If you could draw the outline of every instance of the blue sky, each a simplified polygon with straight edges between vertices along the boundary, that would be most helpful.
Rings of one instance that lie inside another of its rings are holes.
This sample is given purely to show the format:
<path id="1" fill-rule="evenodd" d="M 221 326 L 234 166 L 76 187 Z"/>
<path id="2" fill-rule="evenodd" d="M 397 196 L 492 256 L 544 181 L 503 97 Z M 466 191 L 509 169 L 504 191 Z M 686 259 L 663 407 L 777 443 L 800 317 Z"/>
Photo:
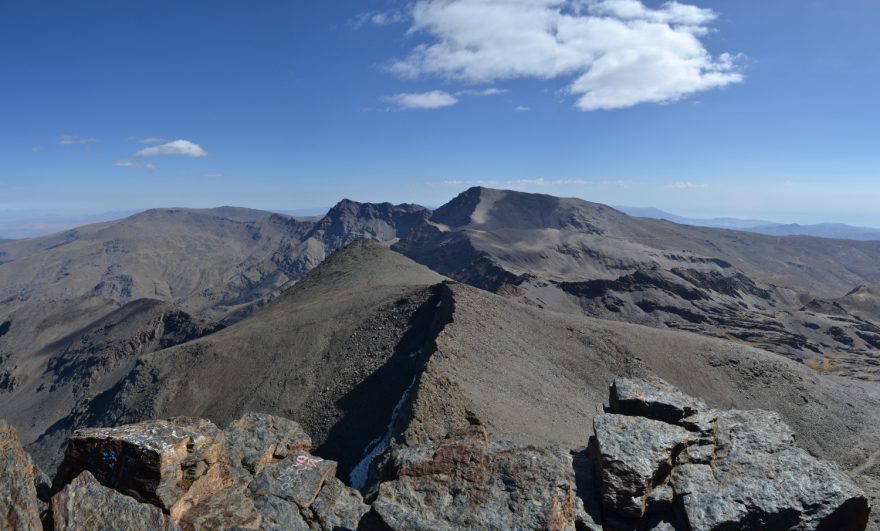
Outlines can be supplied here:
<path id="1" fill-rule="evenodd" d="M 225 1 L 82 2 L 29 0 L 0 2 L 0 211 L 89 213 L 174 205 L 204 207 L 228 204 L 270 209 L 296 209 L 331 205 L 341 198 L 439 205 L 474 183 L 577 197 L 612 204 L 653 206 L 684 215 L 758 217 L 781 221 L 835 221 L 880 226 L 880 105 L 879 33 L 880 4 L 874 0 L 695 1 L 669 4 L 620 0 Z"/>

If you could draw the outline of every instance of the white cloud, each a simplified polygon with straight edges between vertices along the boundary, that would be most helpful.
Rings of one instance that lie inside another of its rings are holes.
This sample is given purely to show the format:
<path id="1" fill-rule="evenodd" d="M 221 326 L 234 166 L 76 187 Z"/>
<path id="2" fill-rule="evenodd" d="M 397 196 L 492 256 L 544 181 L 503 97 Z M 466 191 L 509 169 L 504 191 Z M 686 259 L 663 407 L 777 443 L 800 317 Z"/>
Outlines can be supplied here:
<path id="1" fill-rule="evenodd" d="M 65 134 L 60 137 L 59 142 L 60 145 L 77 145 L 94 144 L 99 142 L 98 139 L 90 137 L 83 137 L 76 135 Z"/>
<path id="2" fill-rule="evenodd" d="M 205 172 L 201 174 L 202 177 L 211 178 L 216 178 L 223 177 L 225 173 L 217 172 Z"/>
<path id="3" fill-rule="evenodd" d="M 519 112 L 527 112 L 531 110 L 530 107 L 519 105 L 514 108 L 514 111 Z"/>
<path id="4" fill-rule="evenodd" d="M 636 0 L 419 0 L 413 5 L 410 32 L 428 35 L 428 41 L 415 47 L 408 56 L 391 63 L 390 70 L 405 77 L 437 76 L 469 83 L 487 83 L 514 78 L 569 79 L 568 92 L 576 96 L 576 107 L 584 111 L 624 108 L 647 102 L 661 103 L 674 101 L 690 94 L 743 81 L 743 76 L 730 53 L 712 57 L 699 39 L 710 31 L 709 25 L 716 17 L 715 11 L 671 1 L 653 9 Z"/>
<path id="5" fill-rule="evenodd" d="M 401 109 L 435 109 L 447 107 L 457 104 L 459 100 L 454 96 L 444 91 L 435 90 L 430 92 L 418 93 L 405 93 L 384 97 L 383 101 L 394 104 Z"/>
<path id="6" fill-rule="evenodd" d="M 468 89 L 457 91 L 455 94 L 458 96 L 495 96 L 504 94 L 508 92 L 508 89 L 488 88 L 486 89 Z"/>
<path id="7" fill-rule="evenodd" d="M 147 169 L 151 170 L 159 168 L 157 165 L 149 162 L 146 163 L 135 160 L 127 159 L 122 159 L 114 161 L 114 165 L 119 167 L 136 168 Z"/>
<path id="8" fill-rule="evenodd" d="M 159 145 L 149 147 L 142 149 L 135 154 L 136 157 L 166 156 L 173 155 L 181 155 L 193 157 L 204 157 L 208 155 L 200 146 L 187 140 L 176 140 Z"/>
<path id="9" fill-rule="evenodd" d="M 40 153 L 44 151 L 45 151 L 45 147 L 41 146 L 35 146 L 31 148 L 31 152 L 34 153 Z"/>
<path id="10" fill-rule="evenodd" d="M 392 11 L 362 13 L 355 17 L 353 24 L 354 28 L 358 29 L 369 23 L 378 26 L 386 26 L 402 22 L 406 19 L 401 12 L 392 10 Z"/>

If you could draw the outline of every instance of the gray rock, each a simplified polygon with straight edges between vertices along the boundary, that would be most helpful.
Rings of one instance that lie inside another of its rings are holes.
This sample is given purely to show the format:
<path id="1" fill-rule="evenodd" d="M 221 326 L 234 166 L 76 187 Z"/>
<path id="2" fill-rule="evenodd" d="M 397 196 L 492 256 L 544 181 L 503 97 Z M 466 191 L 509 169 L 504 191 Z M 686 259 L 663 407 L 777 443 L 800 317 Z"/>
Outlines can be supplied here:
<path id="1" fill-rule="evenodd" d="M 425 445 L 394 450 L 391 466 L 397 479 L 381 483 L 368 520 L 372 519 L 377 528 L 408 531 L 468 529 L 481 530 L 531 529 L 574 530 L 576 515 L 574 476 L 570 457 L 556 450 L 530 446 L 523 447 L 510 443 L 487 443 L 474 439 L 445 441 L 436 445 Z"/>
<path id="2" fill-rule="evenodd" d="M 866 527 L 869 510 L 865 495 L 842 470 L 833 464 L 820 461 L 794 445 L 793 434 L 776 413 L 757 410 L 720 412 L 718 416 L 714 459 L 706 462 L 686 463 L 676 466 L 672 473 L 671 482 L 676 494 L 680 499 L 690 527 L 693 531 L 730 529 L 809 529 L 862 530 Z"/>
<path id="3" fill-rule="evenodd" d="M 0 419 L 0 529 L 33 530 L 41 530 L 40 513 L 35 485 L 34 467 L 29 457 L 20 444 L 16 430 Z"/>
<path id="4" fill-rule="evenodd" d="M 594 417 L 594 428 L 597 444 L 603 507 L 625 517 L 638 518 L 645 514 L 648 499 L 653 489 L 667 478 L 672 467 L 674 456 L 687 445 L 691 434 L 686 429 L 659 421 L 645 418 L 612 414 L 604 414 Z"/>
<path id="5" fill-rule="evenodd" d="M 167 514 L 153 505 L 141 503 L 112 489 L 102 486 L 88 471 L 84 471 L 51 499 L 52 514 L 55 531 L 104 530 L 132 531 L 151 530 L 179 530 Z"/>
<path id="6" fill-rule="evenodd" d="M 365 514 L 369 511 L 370 507 L 364 503 L 363 498 L 359 492 L 346 486 L 339 479 L 332 477 L 326 481 L 311 507 L 313 513 L 320 523 L 322 530 L 329 531 L 348 529 L 355 530 Z"/>
<path id="7" fill-rule="evenodd" d="M 310 451 L 312 443 L 311 438 L 306 434 L 298 423 L 291 420 L 262 413 L 249 413 L 231 423 L 225 430 L 227 449 L 232 460 L 240 464 L 253 474 L 259 473 L 262 468 L 274 459 L 283 459 L 297 451 Z"/>
<path id="8" fill-rule="evenodd" d="M 296 451 L 285 460 L 267 465 L 256 477 L 249 488 L 255 496 L 262 496 L 271 495 L 294 503 L 302 510 L 309 509 L 327 480 L 333 477 L 337 468 L 337 462 L 322 459 L 302 451 Z"/>
<path id="9" fill-rule="evenodd" d="M 262 519 L 261 529 L 268 531 L 308 531 L 311 529 L 309 525 L 303 518 L 297 506 L 293 503 L 287 500 L 271 495 L 259 495 L 254 498 L 253 502 Z"/>
<path id="10" fill-rule="evenodd" d="M 638 416 L 665 422 L 674 423 L 708 409 L 703 401 L 686 395 L 673 386 L 658 378 L 652 377 L 638 379 L 620 378 L 615 379 L 610 388 L 610 406 L 612 412 L 623 415 Z"/>

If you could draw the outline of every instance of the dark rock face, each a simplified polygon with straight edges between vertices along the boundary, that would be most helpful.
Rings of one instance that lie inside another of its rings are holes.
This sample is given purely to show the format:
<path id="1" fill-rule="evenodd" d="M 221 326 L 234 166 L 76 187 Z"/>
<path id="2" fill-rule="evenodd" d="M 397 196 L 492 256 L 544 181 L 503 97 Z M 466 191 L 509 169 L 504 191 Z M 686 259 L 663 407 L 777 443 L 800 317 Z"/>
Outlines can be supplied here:
<path id="1" fill-rule="evenodd" d="M 607 528 L 640 529 L 659 529 L 666 525 L 678 529 L 721 531 L 731 529 L 810 529 L 865 530 L 870 512 L 865 494 L 834 464 L 818 460 L 796 446 L 793 433 L 778 414 L 761 410 L 745 411 L 722 411 L 710 409 L 700 401 L 684 395 L 668 384 L 658 379 L 637 380 L 617 379 L 611 387 L 610 398 L 612 414 L 599 415 L 595 422 L 596 455 L 595 462 L 601 481 L 600 493 L 604 509 L 603 522 Z"/>
<path id="2" fill-rule="evenodd" d="M 377 528 L 400 530 L 482 529 L 574 529 L 576 506 L 575 482 L 570 457 L 556 450 L 534 447 L 521 447 L 511 443 L 487 441 L 469 437 L 450 440 L 437 445 L 430 444 L 398 449 L 393 453 L 390 466 L 396 479 L 382 483 L 371 509 Z"/>
<path id="3" fill-rule="evenodd" d="M 85 471 L 66 486 L 52 500 L 53 525 L 56 531 L 73 531 L 86 529 L 153 530 L 179 530 L 167 514 L 155 506 L 138 502 L 133 498 L 101 485 L 89 472 Z"/>
<path id="4" fill-rule="evenodd" d="M 38 530 L 42 529 L 36 489 L 35 484 L 34 468 L 28 456 L 23 449 L 19 441 L 16 430 L 0 419 L 0 529 L 31 530 Z"/>

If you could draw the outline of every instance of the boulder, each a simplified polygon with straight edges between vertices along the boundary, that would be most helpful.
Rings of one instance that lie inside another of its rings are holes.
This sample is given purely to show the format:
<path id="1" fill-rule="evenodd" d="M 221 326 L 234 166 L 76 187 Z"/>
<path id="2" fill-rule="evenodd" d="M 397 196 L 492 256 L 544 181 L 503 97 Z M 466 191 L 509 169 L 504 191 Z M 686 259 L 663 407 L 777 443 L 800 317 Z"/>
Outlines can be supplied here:
<path id="1" fill-rule="evenodd" d="M 310 437 L 306 434 L 298 423 L 291 420 L 262 413 L 247 413 L 238 420 L 234 421 L 224 430 L 227 443 L 227 450 L 233 462 L 238 463 L 254 475 L 273 460 L 287 458 L 292 452 L 311 450 L 312 442 Z"/>
<path id="2" fill-rule="evenodd" d="M 311 507 L 313 513 L 323 530 L 328 531 L 347 529 L 357 529 L 359 523 L 365 514 L 369 511 L 370 507 L 364 503 L 363 498 L 359 492 L 348 487 L 337 478 L 333 477 L 327 480 Z"/>
<path id="3" fill-rule="evenodd" d="M 659 378 L 653 376 L 638 379 L 620 378 L 615 379 L 610 388 L 610 406 L 611 412 L 623 415 L 637 416 L 665 422 L 674 423 L 708 409 L 703 401 L 686 395 L 670 384 Z"/>
<path id="4" fill-rule="evenodd" d="M 464 439 L 397 449 L 392 453 L 389 472 L 395 479 L 381 483 L 370 514 L 364 519 L 376 528 L 398 530 L 521 529 L 574 530 L 577 513 L 574 477 L 571 457 L 557 450 L 531 446 L 521 446 L 508 442 L 485 442 L 473 439 Z"/>
<path id="5" fill-rule="evenodd" d="M 612 414 L 603 414 L 594 417 L 594 429 L 597 447 L 603 507 L 625 517 L 637 518 L 644 515 L 653 489 L 664 481 L 670 473 L 675 455 L 687 446 L 691 433 L 683 428 L 662 422 L 645 418 Z"/>
<path id="6" fill-rule="evenodd" d="M 16 429 L 0 419 L 0 529 L 33 530 L 42 530 L 36 487 L 35 469 L 30 458 L 20 445 Z"/>
<path id="7" fill-rule="evenodd" d="M 652 378 L 645 380 L 617 379 L 610 389 L 610 410 L 617 414 L 598 415 L 594 421 L 596 446 L 595 459 L 599 472 L 601 495 L 605 510 L 602 523 L 605 529 L 689 529 L 693 531 L 717 531 L 735 529 L 864 530 L 867 525 L 869 510 L 867 497 L 837 465 L 817 459 L 796 446 L 794 434 L 777 413 L 759 410 L 743 411 L 725 411 L 710 409 L 700 401 L 683 394 L 662 380 Z"/>
<path id="8" fill-rule="evenodd" d="M 867 524 L 869 509 L 866 496 L 841 469 L 832 463 L 820 461 L 795 445 L 793 433 L 776 413 L 757 410 L 717 412 L 717 433 L 713 459 L 680 464 L 672 471 L 671 484 L 681 503 L 689 525 L 694 531 L 724 529 L 805 529 L 864 530 Z"/>
<path id="9" fill-rule="evenodd" d="M 191 485 L 217 463 L 226 459 L 224 434 L 208 420 L 180 417 L 171 419 L 150 421 L 113 428 L 91 428 L 77 430 L 70 439 L 54 485 L 56 490 L 87 469 L 103 485 L 157 506 L 168 512 L 189 489 Z"/>
<path id="10" fill-rule="evenodd" d="M 124 531 L 157 530 L 179 530 L 168 515 L 154 505 L 141 503 L 133 498 L 101 485 L 89 471 L 84 471 L 53 497 L 51 502 L 53 523 L 55 531 L 77 531 L 87 529 L 110 529 Z M 3 529 L 22 529 L 17 526 Z"/>

